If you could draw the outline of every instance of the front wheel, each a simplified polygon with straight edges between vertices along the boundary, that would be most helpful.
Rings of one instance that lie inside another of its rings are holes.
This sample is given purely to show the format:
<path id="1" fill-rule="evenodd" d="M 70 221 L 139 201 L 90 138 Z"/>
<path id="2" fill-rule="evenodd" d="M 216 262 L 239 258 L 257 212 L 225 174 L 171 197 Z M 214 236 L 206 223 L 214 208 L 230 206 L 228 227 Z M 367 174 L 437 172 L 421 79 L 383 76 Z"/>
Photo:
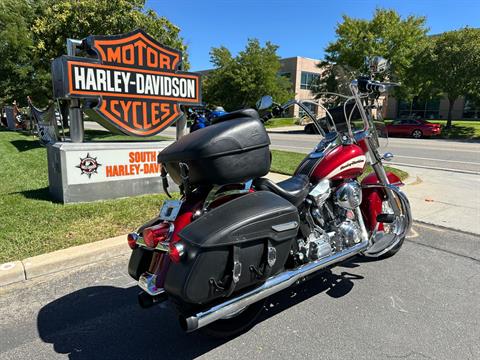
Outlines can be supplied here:
<path id="1" fill-rule="evenodd" d="M 377 253 L 369 252 L 370 249 L 365 253 L 363 255 L 372 259 L 381 260 L 388 258 L 396 254 L 401 248 L 404 242 L 405 238 L 406 237 L 401 237 L 398 241 L 395 246 L 394 246 L 389 250 L 385 252 L 386 251 L 379 252 Z"/>
<path id="2" fill-rule="evenodd" d="M 371 235 L 370 244 L 366 251 L 362 254 L 368 257 L 376 259 L 384 259 L 395 255 L 401 248 L 407 235 L 410 230 L 412 223 L 412 217 L 409 202 L 405 194 L 395 187 L 391 188 L 393 199 L 398 204 L 400 213 L 395 216 L 395 220 L 391 224 L 384 223 L 382 231 L 374 231 Z M 382 213 L 392 213 L 392 209 L 387 201 L 382 202 Z"/>
<path id="3" fill-rule="evenodd" d="M 250 329 L 263 311 L 265 302 L 267 300 L 263 300 L 248 306 L 227 318 L 218 320 L 200 329 L 200 331 L 209 336 L 217 338 L 228 338 L 236 336 Z"/>

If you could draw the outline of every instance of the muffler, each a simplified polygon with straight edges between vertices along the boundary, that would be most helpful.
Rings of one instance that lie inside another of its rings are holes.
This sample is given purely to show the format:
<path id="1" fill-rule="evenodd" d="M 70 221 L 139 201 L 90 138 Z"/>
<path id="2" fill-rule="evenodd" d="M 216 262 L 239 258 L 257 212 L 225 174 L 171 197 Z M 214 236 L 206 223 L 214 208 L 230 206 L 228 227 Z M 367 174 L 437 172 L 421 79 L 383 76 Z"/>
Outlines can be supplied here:
<path id="1" fill-rule="evenodd" d="M 261 286 L 243 294 L 228 300 L 211 308 L 188 317 L 180 316 L 180 325 L 186 332 L 191 332 L 203 327 L 215 321 L 226 317 L 239 311 L 245 307 L 270 296 L 289 287 L 299 280 L 317 271 L 342 261 L 354 255 L 366 250 L 368 246 L 368 240 L 365 240 L 360 243 L 335 254 L 301 266 L 295 269 L 284 272 L 270 278 Z"/>

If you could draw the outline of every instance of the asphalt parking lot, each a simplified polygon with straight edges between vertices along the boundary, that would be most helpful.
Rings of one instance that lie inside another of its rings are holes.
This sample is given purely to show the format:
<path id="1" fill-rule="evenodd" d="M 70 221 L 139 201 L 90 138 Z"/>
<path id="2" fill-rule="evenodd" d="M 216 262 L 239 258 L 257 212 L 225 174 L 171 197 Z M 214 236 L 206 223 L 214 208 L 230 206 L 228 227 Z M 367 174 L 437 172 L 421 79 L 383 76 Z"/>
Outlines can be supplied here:
<path id="1" fill-rule="evenodd" d="M 390 259 L 374 262 L 356 258 L 310 281 L 271 297 L 261 318 L 249 332 L 228 341 L 210 339 L 199 333 L 185 334 L 180 330 L 173 311 L 165 304 L 146 310 L 140 309 L 136 303 L 137 288 L 126 272 L 127 257 L 118 257 L 104 263 L 91 265 L 62 273 L 58 273 L 0 289 L 0 359 L 188 359 L 192 358 L 229 359 L 480 359 L 480 237 L 446 229 L 415 223 L 412 233 L 399 253 Z"/>

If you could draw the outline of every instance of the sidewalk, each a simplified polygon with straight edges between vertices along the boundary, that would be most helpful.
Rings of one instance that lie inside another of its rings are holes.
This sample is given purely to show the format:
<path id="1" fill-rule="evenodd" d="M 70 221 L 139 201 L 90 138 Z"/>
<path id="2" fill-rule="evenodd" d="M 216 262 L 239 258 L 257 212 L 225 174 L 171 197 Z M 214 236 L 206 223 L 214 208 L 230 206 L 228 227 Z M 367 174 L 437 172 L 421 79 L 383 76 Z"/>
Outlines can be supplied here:
<path id="1" fill-rule="evenodd" d="M 395 167 L 408 172 L 410 176 L 406 181 L 406 186 L 402 189 L 407 195 L 411 204 L 413 219 L 424 222 L 480 235 L 480 176 L 477 175 L 443 171 L 395 165 Z"/>
<path id="2" fill-rule="evenodd" d="M 289 178 L 290 176 L 277 173 L 269 172 L 265 177 L 276 183 L 280 182 Z"/>
<path id="3" fill-rule="evenodd" d="M 292 125 L 294 126 L 285 126 L 273 128 L 266 128 L 267 132 L 276 133 L 297 133 L 299 132 L 304 133 L 304 126 L 296 125 Z"/>

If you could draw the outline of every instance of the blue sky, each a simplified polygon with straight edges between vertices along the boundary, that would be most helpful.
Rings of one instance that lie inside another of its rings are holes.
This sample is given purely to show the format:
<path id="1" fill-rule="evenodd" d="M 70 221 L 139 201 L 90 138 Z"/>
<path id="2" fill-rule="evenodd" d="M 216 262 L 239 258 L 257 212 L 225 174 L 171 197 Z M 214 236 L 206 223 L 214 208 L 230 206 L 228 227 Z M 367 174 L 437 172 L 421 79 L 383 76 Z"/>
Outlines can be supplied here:
<path id="1" fill-rule="evenodd" d="M 369 19 L 376 7 L 396 9 L 402 16 L 415 15 L 426 16 L 430 33 L 434 34 L 465 26 L 480 27 L 480 0 L 458 0 L 454 1 L 438 0 L 401 0 L 393 1 L 347 0 L 328 1 L 320 0 L 199 0 L 147 0 L 147 7 L 155 10 L 159 15 L 164 16 L 181 28 L 181 34 L 187 43 L 191 66 L 191 70 L 200 70 L 210 68 L 209 55 L 210 48 L 224 45 L 234 53 L 244 48 L 248 38 L 258 38 L 261 42 L 270 41 L 279 46 L 278 54 L 282 57 L 302 56 L 313 58 L 323 58 L 324 49 L 329 42 L 335 39 L 335 31 L 336 25 L 344 14 L 352 17 Z"/>

